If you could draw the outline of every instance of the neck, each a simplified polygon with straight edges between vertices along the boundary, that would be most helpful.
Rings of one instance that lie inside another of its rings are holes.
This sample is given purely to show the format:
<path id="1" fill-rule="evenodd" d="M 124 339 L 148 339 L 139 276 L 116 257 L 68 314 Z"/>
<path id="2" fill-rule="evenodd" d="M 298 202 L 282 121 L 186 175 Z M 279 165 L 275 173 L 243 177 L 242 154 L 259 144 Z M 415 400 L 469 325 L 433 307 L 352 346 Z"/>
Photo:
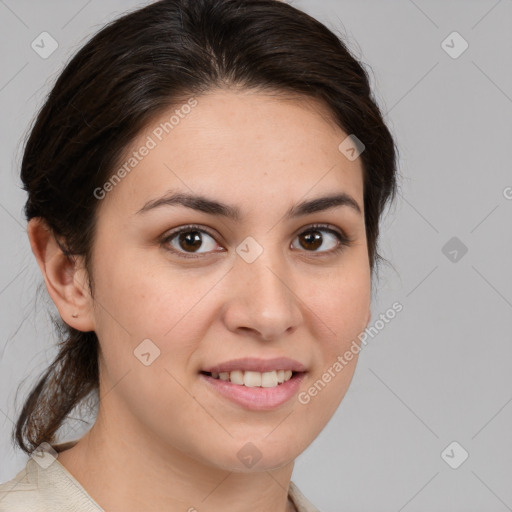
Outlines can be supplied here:
<path id="1" fill-rule="evenodd" d="M 296 512 L 295 508 L 288 497 L 288 488 L 293 468 L 293 461 L 277 469 L 255 472 L 235 472 L 213 466 L 206 461 L 200 461 L 162 442 L 155 436 L 146 436 L 129 428 L 121 421 L 115 421 L 116 426 L 123 425 L 122 432 L 118 431 L 103 418 L 101 408 L 97 421 L 86 435 L 81 438 L 75 446 L 59 454 L 58 460 L 80 483 L 91 497 L 105 510 L 122 510 L 126 512 L 146 511 L 191 512 L 206 509 L 210 512 L 224 512 L 228 510 L 239 512 L 254 512 L 264 510 L 268 512 Z"/>

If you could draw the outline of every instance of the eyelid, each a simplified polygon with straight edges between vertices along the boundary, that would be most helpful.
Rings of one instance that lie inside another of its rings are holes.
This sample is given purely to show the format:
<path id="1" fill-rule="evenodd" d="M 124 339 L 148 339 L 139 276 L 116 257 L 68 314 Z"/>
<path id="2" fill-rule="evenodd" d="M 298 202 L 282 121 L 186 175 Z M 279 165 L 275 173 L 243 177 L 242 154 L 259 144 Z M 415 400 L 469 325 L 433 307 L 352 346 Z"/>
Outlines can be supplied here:
<path id="1" fill-rule="evenodd" d="M 210 236 L 215 239 L 216 234 L 209 228 L 205 226 L 201 225 L 193 224 L 187 224 L 174 229 L 166 233 L 163 237 L 168 238 L 176 235 L 182 232 L 194 231 L 194 230 L 206 232 Z"/>
<path id="2" fill-rule="evenodd" d="M 344 242 L 350 243 L 355 241 L 347 235 L 345 231 L 338 227 L 334 225 L 326 223 L 312 223 L 314 224 L 307 225 L 296 232 L 296 236 L 307 231 L 316 229 L 328 231 L 334 234 L 339 235 Z"/>

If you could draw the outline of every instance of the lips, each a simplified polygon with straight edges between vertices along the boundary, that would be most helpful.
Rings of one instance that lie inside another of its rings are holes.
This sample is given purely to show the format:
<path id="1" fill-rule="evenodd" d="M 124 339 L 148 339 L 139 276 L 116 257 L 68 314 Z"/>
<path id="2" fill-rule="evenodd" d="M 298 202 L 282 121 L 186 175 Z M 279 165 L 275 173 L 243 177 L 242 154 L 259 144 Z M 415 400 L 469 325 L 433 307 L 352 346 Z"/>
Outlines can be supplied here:
<path id="1" fill-rule="evenodd" d="M 248 372 L 257 372 L 262 373 L 283 370 L 290 370 L 297 373 L 306 371 L 307 369 L 303 364 L 295 360 L 285 357 L 278 358 L 269 359 L 249 358 L 240 358 L 204 368 L 201 372 L 211 374 L 216 373 L 220 374 L 221 373 L 237 371 Z"/>
<path id="2" fill-rule="evenodd" d="M 274 385 L 273 387 L 253 386 L 241 385 L 215 378 L 205 372 L 200 372 L 200 378 L 216 396 L 220 396 L 248 410 L 259 411 L 269 411 L 289 403 L 298 392 L 301 385 L 307 373 L 305 372 L 292 373 L 292 377 L 281 384 Z"/>
<path id="3" fill-rule="evenodd" d="M 307 372 L 306 366 L 296 360 L 284 357 L 270 359 L 252 358 L 242 358 L 206 367 L 199 372 L 202 379 L 208 387 L 216 393 L 246 409 L 259 411 L 270 410 L 281 406 L 290 401 L 297 392 Z"/>

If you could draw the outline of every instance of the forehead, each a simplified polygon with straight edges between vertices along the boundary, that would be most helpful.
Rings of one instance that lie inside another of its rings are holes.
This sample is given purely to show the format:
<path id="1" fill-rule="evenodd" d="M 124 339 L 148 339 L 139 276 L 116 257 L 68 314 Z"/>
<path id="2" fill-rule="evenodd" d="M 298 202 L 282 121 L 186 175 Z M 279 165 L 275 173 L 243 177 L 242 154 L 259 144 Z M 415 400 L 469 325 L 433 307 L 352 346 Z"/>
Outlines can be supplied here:
<path id="1" fill-rule="evenodd" d="M 335 122 L 327 106 L 315 99 L 268 92 L 231 90 L 216 90 L 206 94 L 185 99 L 154 118 L 131 143 L 116 169 L 125 167 L 122 180 L 107 196 L 107 200 L 118 202 L 118 207 L 135 212 L 146 202 L 170 189 L 181 189 L 185 192 L 214 196 L 228 203 L 255 202 L 283 202 L 334 192 L 345 192 L 357 198 L 362 208 L 362 164 L 360 158 L 350 162 L 338 148 L 347 135 Z"/>

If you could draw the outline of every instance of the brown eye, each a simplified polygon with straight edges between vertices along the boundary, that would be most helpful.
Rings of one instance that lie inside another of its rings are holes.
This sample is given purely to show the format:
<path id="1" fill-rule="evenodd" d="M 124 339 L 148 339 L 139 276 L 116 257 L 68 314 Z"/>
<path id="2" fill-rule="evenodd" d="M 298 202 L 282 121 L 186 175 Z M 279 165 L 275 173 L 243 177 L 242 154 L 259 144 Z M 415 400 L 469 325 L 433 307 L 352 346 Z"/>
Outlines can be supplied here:
<path id="1" fill-rule="evenodd" d="M 341 250 L 350 243 L 349 239 L 337 231 L 323 226 L 311 226 L 310 228 L 298 235 L 300 246 L 308 252 L 329 253 L 334 253 Z M 323 250 L 318 249 L 323 248 Z"/>
<path id="2" fill-rule="evenodd" d="M 178 246 L 186 251 L 195 252 L 195 250 L 199 249 L 202 244 L 202 240 L 200 235 L 198 231 L 190 231 L 186 232 L 178 233 Z"/>
<path id="3" fill-rule="evenodd" d="M 316 250 L 322 245 L 323 241 L 323 237 L 320 231 L 316 230 L 314 231 L 309 231 L 302 235 L 300 239 L 302 240 L 301 244 L 305 249 L 312 250 Z"/>
<path id="4" fill-rule="evenodd" d="M 188 257 L 187 252 L 190 257 L 198 257 L 203 254 L 215 251 L 217 244 L 213 236 L 203 229 L 193 226 L 186 226 L 171 233 L 162 240 L 162 245 L 166 246 L 170 251 Z M 206 249 L 201 252 L 200 249 Z"/>

